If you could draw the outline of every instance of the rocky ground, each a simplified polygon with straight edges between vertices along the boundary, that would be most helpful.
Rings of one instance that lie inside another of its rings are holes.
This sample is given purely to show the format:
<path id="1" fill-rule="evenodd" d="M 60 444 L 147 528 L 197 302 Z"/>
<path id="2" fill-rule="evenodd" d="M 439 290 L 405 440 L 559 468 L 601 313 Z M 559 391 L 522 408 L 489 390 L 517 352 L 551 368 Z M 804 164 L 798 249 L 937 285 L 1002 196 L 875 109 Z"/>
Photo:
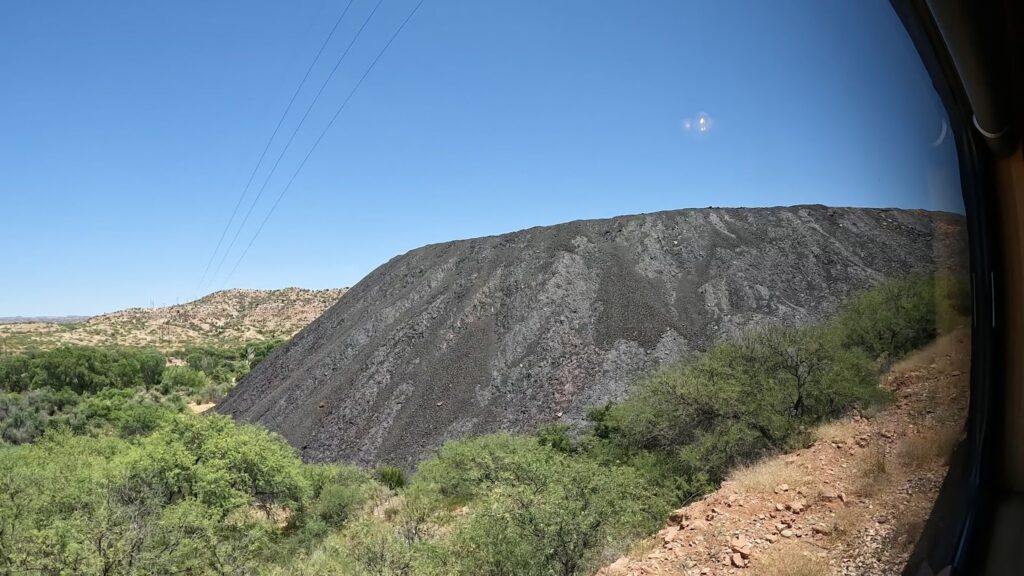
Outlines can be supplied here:
<path id="1" fill-rule="evenodd" d="M 98 345 L 151 346 L 168 352 L 185 346 L 220 345 L 233 345 L 241 342 L 289 338 L 337 302 L 347 289 L 311 290 L 296 288 L 276 290 L 251 290 L 235 289 L 216 292 L 193 302 L 161 308 L 134 308 L 88 318 L 73 323 L 55 322 L 19 322 L 7 324 L 0 322 L 0 343 L 7 352 L 30 349 L 47 349 L 62 345 Z"/>
<path id="2" fill-rule="evenodd" d="M 666 527 L 631 556 L 622 558 L 598 573 L 602 576 L 678 575 L 691 576 L 754 574 L 761 576 L 888 576 L 900 573 L 926 520 L 946 472 L 948 456 L 961 436 L 968 403 L 969 335 L 963 330 L 943 337 L 893 367 L 882 383 L 894 393 L 895 403 L 876 415 L 856 414 L 813 431 L 813 443 L 796 453 L 774 457 L 733 474 L 716 492 L 673 513 Z"/>

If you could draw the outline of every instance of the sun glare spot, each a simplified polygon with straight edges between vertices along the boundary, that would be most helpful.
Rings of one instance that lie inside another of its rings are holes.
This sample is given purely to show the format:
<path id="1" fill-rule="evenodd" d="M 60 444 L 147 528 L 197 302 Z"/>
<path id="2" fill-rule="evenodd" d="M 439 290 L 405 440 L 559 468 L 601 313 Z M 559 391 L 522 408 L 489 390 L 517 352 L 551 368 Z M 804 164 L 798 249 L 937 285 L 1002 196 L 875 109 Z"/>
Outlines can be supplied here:
<path id="1" fill-rule="evenodd" d="M 708 114 L 701 112 L 693 118 L 688 118 L 684 119 L 682 125 L 685 132 L 691 133 L 699 136 L 707 134 L 712 129 L 714 122 Z"/>

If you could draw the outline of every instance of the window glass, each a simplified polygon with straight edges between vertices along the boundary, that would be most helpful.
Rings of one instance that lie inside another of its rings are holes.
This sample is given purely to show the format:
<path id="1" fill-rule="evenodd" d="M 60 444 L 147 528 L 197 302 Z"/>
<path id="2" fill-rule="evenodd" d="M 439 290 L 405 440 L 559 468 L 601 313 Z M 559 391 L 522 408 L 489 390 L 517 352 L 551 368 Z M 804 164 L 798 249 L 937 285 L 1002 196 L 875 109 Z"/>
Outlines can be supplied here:
<path id="1" fill-rule="evenodd" d="M 953 130 L 919 56 L 887 2 L 458 2 L 305 0 L 286 3 L 14 3 L 0 23 L 0 245 L 7 246 L 0 302 L 0 565 L 10 573 L 500 575 L 665 574 L 858 575 L 899 573 L 916 547 L 965 430 L 970 372 L 970 292 L 967 232 Z"/>

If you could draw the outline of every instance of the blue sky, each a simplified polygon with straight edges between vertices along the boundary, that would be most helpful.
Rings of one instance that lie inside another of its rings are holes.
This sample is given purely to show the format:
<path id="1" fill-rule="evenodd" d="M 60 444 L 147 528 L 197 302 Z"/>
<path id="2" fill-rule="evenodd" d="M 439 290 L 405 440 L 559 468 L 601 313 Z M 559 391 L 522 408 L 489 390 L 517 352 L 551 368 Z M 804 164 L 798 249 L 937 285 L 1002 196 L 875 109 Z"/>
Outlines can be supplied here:
<path id="1" fill-rule="evenodd" d="M 5 263 L 0 281 L 0 315 L 91 314 L 125 307 L 172 304 L 224 287 L 345 287 L 397 254 L 424 244 L 566 221 L 686 207 L 784 205 L 802 203 L 960 210 L 951 137 L 937 144 L 944 117 L 922 65 L 887 2 L 722 2 L 550 0 L 482 1 L 427 0 L 367 78 L 314 153 L 233 276 L 224 277 L 315 138 L 416 0 L 384 0 L 287 152 L 219 276 L 200 287 L 200 277 L 249 175 L 286 104 L 347 0 L 124 1 L 16 0 L 5 3 L 0 21 L 0 237 Z M 267 157 L 273 160 L 320 83 L 377 0 L 355 0 Z M 700 113 L 708 114 L 711 128 L 704 134 L 683 127 Z M 245 200 L 251 202 L 270 165 L 266 164 Z"/>

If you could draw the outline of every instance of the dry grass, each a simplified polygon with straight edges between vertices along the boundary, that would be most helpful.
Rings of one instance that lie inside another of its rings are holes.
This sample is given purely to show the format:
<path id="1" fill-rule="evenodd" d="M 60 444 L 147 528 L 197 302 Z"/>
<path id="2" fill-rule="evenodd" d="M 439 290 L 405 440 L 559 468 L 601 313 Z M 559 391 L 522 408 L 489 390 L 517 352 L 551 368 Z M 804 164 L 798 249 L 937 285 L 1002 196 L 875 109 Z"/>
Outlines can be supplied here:
<path id="1" fill-rule="evenodd" d="M 787 463 L 783 458 L 776 457 L 767 459 L 736 470 L 730 474 L 728 480 L 740 491 L 752 494 L 772 494 L 778 486 L 785 484 L 789 486 L 791 490 L 806 489 L 812 479 L 808 475 L 806 471 L 796 464 Z"/>
<path id="2" fill-rule="evenodd" d="M 891 473 L 885 452 L 881 449 L 865 450 L 855 466 L 855 476 L 854 489 L 855 493 L 867 497 L 873 496 L 886 487 Z"/>
<path id="3" fill-rule="evenodd" d="M 659 548 L 661 544 L 661 540 L 656 537 L 649 537 L 632 543 L 629 547 L 626 555 L 632 558 L 641 558 Z"/>
<path id="4" fill-rule="evenodd" d="M 867 523 L 868 516 L 865 510 L 858 506 L 845 506 L 836 510 L 832 519 L 831 525 L 832 531 L 831 538 L 838 541 L 845 541 L 853 537 L 854 534 Z"/>
<path id="5" fill-rule="evenodd" d="M 752 573 L 762 576 L 827 576 L 831 573 L 827 559 L 817 557 L 815 549 L 810 546 L 793 543 L 773 547 L 767 554 L 755 558 L 751 565 Z"/>
<path id="6" fill-rule="evenodd" d="M 926 520 L 925 514 L 901 514 L 896 516 L 893 536 L 899 546 L 904 550 L 909 550 L 916 544 L 924 528 Z"/>
<path id="7" fill-rule="evenodd" d="M 961 439 L 961 431 L 957 428 L 947 428 L 937 429 L 933 428 L 906 438 L 901 443 L 898 450 L 899 464 L 911 470 L 920 470 L 938 462 L 946 464 L 954 449 Z"/>
<path id="8" fill-rule="evenodd" d="M 927 368 L 945 359 L 947 355 L 955 357 L 963 355 L 965 351 L 969 349 L 970 333 L 968 328 L 960 328 L 948 337 L 938 338 L 919 350 L 907 356 L 895 364 L 891 369 L 891 373 L 904 373 Z"/>
<path id="9" fill-rule="evenodd" d="M 858 431 L 856 424 L 850 420 L 844 419 L 822 424 L 815 428 L 812 432 L 812 436 L 816 441 L 833 442 L 850 442 L 857 435 Z"/>

